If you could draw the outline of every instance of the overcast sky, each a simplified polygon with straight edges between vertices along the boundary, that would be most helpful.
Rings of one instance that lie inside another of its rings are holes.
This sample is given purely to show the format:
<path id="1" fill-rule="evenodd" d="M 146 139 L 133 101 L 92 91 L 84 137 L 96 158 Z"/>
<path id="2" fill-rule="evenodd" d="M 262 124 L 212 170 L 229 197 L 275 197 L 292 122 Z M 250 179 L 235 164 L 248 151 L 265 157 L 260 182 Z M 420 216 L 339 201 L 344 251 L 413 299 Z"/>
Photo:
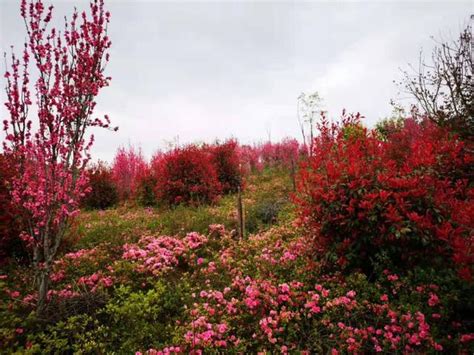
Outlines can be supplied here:
<path id="1" fill-rule="evenodd" d="M 338 117 L 343 108 L 366 115 L 365 122 L 369 126 L 391 112 L 390 99 L 397 98 L 398 89 L 392 82 L 401 77 L 399 68 L 406 68 L 409 62 L 416 64 L 420 48 L 429 53 L 433 45 L 430 36 L 456 37 L 474 11 L 473 1 L 419 2 L 203 2 L 119 1 L 105 0 L 112 17 L 109 31 L 112 41 L 111 60 L 107 71 L 113 78 L 110 86 L 102 91 L 98 99 L 98 114 L 107 113 L 119 128 L 118 132 L 95 130 L 96 141 L 92 157 L 110 161 L 119 146 L 131 144 L 141 147 L 147 157 L 178 137 L 180 143 L 237 137 L 243 143 L 267 140 L 269 135 L 275 141 L 286 136 L 300 137 L 296 117 L 296 98 L 302 92 L 319 92 L 331 117 Z M 0 51 L 8 51 L 11 44 L 19 48 L 25 36 L 24 25 L 19 14 L 18 1 L 0 0 Z M 75 3 L 84 6 L 84 1 L 45 0 L 45 4 L 54 3 L 56 17 L 61 18 L 70 12 Z M 3 106 L 0 112 L 3 120 L 7 113 Z M 2 90 L 1 102 L 6 100 Z M 1 72 L 6 68 L 1 62 Z"/>

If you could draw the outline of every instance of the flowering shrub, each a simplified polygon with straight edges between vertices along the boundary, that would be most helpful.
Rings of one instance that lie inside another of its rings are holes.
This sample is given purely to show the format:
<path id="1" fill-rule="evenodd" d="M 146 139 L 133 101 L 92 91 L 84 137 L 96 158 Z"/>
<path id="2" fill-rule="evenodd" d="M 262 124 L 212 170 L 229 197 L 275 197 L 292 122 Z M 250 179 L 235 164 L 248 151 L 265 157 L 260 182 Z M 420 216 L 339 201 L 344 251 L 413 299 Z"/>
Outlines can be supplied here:
<path id="1" fill-rule="evenodd" d="M 437 265 L 441 268 L 455 266 L 463 278 L 470 279 L 473 265 L 473 238 L 471 232 L 474 226 L 473 189 L 469 184 L 464 173 L 473 163 L 473 157 L 464 147 L 463 143 L 441 128 L 435 126 L 428 121 L 418 122 L 407 120 L 403 129 L 389 137 L 388 141 L 381 141 L 376 134 L 358 125 L 358 116 L 345 116 L 341 126 L 329 125 L 324 119 L 320 127 L 321 135 L 315 139 L 313 156 L 302 167 L 299 178 L 299 193 L 297 199 L 301 223 L 313 235 L 315 249 L 326 253 L 329 259 L 350 270 L 361 269 L 368 275 L 372 274 L 375 264 L 382 261 L 402 270 L 420 264 Z"/>
<path id="2" fill-rule="evenodd" d="M 341 289 L 332 284 L 325 286 L 317 283 L 310 288 L 301 282 L 277 283 L 272 280 L 266 280 L 236 277 L 232 285 L 222 290 L 203 290 L 196 297 L 195 307 L 191 311 L 194 317 L 184 338 L 189 349 L 219 349 L 228 348 L 240 351 L 253 351 L 264 348 L 287 353 L 298 351 L 317 352 L 339 351 L 351 353 L 393 351 L 402 349 L 409 352 L 416 351 L 443 350 L 443 346 L 434 339 L 428 317 L 420 311 L 411 312 L 382 300 L 376 301 L 365 299 L 352 289 L 341 294 Z M 301 342 L 301 333 L 307 334 L 308 338 Z"/>
<path id="3" fill-rule="evenodd" d="M 182 203 L 196 205 L 204 203 L 211 203 L 216 201 L 222 191 L 222 187 L 218 179 L 216 170 L 211 160 L 210 154 L 204 150 L 194 145 L 190 145 L 185 147 L 172 150 L 162 155 L 161 159 L 155 160 L 154 164 L 155 174 L 157 180 L 156 195 L 158 199 L 170 205 L 177 205 Z"/>
<path id="4" fill-rule="evenodd" d="M 139 242 L 139 245 L 132 245 L 128 244 L 124 245 L 123 259 L 134 261 L 138 263 L 136 270 L 139 272 L 149 272 L 155 275 L 158 275 L 166 271 L 179 264 L 179 258 L 189 257 L 189 253 L 198 248 L 207 242 L 207 238 L 194 232 L 188 234 L 183 240 L 173 237 L 164 236 L 156 237 L 142 237 Z"/>
<path id="5" fill-rule="evenodd" d="M 230 140 L 221 144 L 216 143 L 208 148 L 210 152 L 212 162 L 216 170 L 219 181 L 222 187 L 222 191 L 224 194 L 237 192 L 238 188 L 242 186 L 242 179 L 240 166 L 240 161 L 238 149 L 238 143 L 234 140 Z"/>
<path id="6" fill-rule="evenodd" d="M 136 197 L 140 179 L 147 176 L 147 164 L 140 150 L 136 151 L 134 147 L 130 146 L 127 149 L 123 148 L 119 148 L 113 161 L 112 170 L 113 178 L 118 190 L 119 196 L 122 201 L 133 199 Z"/>
<path id="7" fill-rule="evenodd" d="M 10 327 L 14 333 L 9 339 L 21 340 L 26 347 L 33 346 L 43 349 L 79 349 L 85 346 L 92 352 L 98 349 L 114 349 L 119 352 L 152 354 L 226 352 L 245 353 L 319 353 L 426 352 L 443 351 L 454 353 L 469 349 L 474 340 L 462 313 L 456 312 L 456 304 L 469 302 L 469 289 L 463 290 L 458 279 L 448 272 L 427 273 L 427 269 L 417 271 L 412 275 L 401 275 L 387 269 L 370 282 L 364 274 L 355 273 L 345 276 L 338 272 L 323 273 L 307 247 L 309 238 L 296 232 L 292 226 L 274 228 L 239 241 L 234 240 L 222 225 L 210 225 L 208 236 L 193 232 L 182 236 L 145 236 L 135 243 L 125 244 L 115 260 L 103 254 L 105 250 L 100 248 L 84 249 L 66 254 L 55 263 L 55 272 L 52 278 L 59 287 L 49 292 L 49 297 L 71 303 L 78 301 L 85 290 L 92 295 L 108 295 L 100 309 L 95 309 L 91 315 L 98 322 L 89 323 L 83 336 L 76 337 L 71 334 L 78 316 L 73 316 L 24 338 L 20 330 L 24 328 L 20 320 L 14 320 Z M 14 305 L 34 301 L 30 294 L 23 298 L 21 292 L 4 287 L 5 293 Z M 5 329 L 0 317 L 0 332 Z"/>
<path id="8" fill-rule="evenodd" d="M 82 202 L 84 206 L 94 209 L 105 209 L 114 205 L 118 202 L 118 193 L 113 178 L 111 170 L 103 163 L 100 162 L 88 170 L 88 174 L 90 190 L 86 195 Z"/>

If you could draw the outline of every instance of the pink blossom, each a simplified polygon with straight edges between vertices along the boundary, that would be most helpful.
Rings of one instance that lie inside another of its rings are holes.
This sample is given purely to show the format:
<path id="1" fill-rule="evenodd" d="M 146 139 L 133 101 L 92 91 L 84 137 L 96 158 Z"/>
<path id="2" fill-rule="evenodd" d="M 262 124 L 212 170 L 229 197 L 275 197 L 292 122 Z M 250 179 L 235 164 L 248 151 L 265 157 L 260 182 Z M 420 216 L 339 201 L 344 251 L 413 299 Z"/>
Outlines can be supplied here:
<path id="1" fill-rule="evenodd" d="M 439 299 L 437 295 L 433 293 L 430 293 L 430 297 L 428 301 L 428 305 L 431 307 L 433 307 L 437 305 L 438 303 L 439 305 Z"/>
<path id="2" fill-rule="evenodd" d="M 217 328 L 219 333 L 221 333 L 221 334 L 226 332 L 227 330 L 227 325 L 224 323 L 220 323 L 222 324 L 218 324 Z"/>
<path id="3" fill-rule="evenodd" d="M 388 275 L 387 278 L 389 281 L 397 281 L 399 279 L 398 275 L 394 274 L 390 275 Z"/>
<path id="4" fill-rule="evenodd" d="M 348 291 L 346 295 L 346 296 L 350 298 L 354 298 L 356 296 L 356 292 L 352 290 L 350 291 Z"/>
<path id="5" fill-rule="evenodd" d="M 474 333 L 468 333 L 470 334 L 465 334 L 461 335 L 460 339 L 461 343 L 467 343 L 473 341 L 474 341 Z"/>

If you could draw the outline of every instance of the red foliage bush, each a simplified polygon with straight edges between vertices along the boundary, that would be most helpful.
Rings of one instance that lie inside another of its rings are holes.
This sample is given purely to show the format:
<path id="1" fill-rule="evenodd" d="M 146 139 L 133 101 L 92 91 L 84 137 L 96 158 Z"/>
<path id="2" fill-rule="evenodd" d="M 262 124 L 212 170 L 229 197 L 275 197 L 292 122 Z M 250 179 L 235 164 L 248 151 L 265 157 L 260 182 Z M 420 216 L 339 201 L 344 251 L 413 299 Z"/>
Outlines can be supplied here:
<path id="1" fill-rule="evenodd" d="M 143 206 L 153 206 L 156 202 L 155 189 L 157 182 L 157 180 L 152 167 L 147 167 L 138 177 L 137 185 L 136 198 L 138 203 Z"/>
<path id="2" fill-rule="evenodd" d="M 122 201 L 136 198 L 138 183 L 141 177 L 146 176 L 148 167 L 140 149 L 137 151 L 131 146 L 127 149 L 123 148 L 119 148 L 113 162 L 112 170 L 113 178 L 117 187 L 119 197 Z"/>
<path id="3" fill-rule="evenodd" d="M 100 162 L 88 170 L 88 174 L 90 190 L 86 195 L 82 203 L 86 207 L 94 209 L 105 209 L 114 205 L 118 202 L 118 194 L 111 171 L 107 166 Z"/>
<path id="4" fill-rule="evenodd" d="M 12 257 L 21 258 L 26 256 L 26 251 L 19 237 L 21 230 L 21 221 L 18 216 L 18 212 L 12 203 L 10 191 L 10 184 L 16 172 L 12 163 L 11 159 L 3 154 L 0 154 L 0 265 L 4 264 Z"/>
<path id="5" fill-rule="evenodd" d="M 238 143 L 234 140 L 230 140 L 222 144 L 215 144 L 209 147 L 209 151 L 211 155 L 211 159 L 217 173 L 218 179 L 222 186 L 222 191 L 224 194 L 237 192 L 238 188 L 242 186 L 242 177 L 240 165 L 240 159 L 238 149 Z"/>
<path id="6" fill-rule="evenodd" d="M 447 131 L 434 125 L 428 121 L 418 122 L 408 119 L 400 130 L 388 136 L 386 142 L 379 139 L 376 132 L 368 131 L 359 124 L 359 116 L 343 117 L 342 125 L 330 125 L 324 119 L 320 127 L 321 135 L 315 139 L 313 155 L 302 166 L 299 177 L 299 192 L 296 198 L 301 222 L 314 237 L 315 248 L 328 254 L 328 258 L 351 270 L 360 269 L 370 275 L 378 262 L 391 263 L 393 267 L 405 270 L 415 265 L 426 265 L 448 267 L 453 264 L 464 278 L 470 278 L 474 259 L 473 252 L 474 205 L 472 201 L 474 190 L 468 180 L 468 174 L 474 160 L 461 141 Z"/>
<path id="7" fill-rule="evenodd" d="M 153 166 L 155 175 L 157 180 L 156 190 L 156 195 L 158 199 L 171 205 L 176 205 L 182 203 L 196 205 L 204 203 L 211 203 L 217 200 L 222 190 L 222 187 L 218 179 L 217 173 L 210 156 L 209 152 L 194 145 L 190 145 L 182 148 L 177 148 L 164 154 L 159 158 L 154 159 Z"/>

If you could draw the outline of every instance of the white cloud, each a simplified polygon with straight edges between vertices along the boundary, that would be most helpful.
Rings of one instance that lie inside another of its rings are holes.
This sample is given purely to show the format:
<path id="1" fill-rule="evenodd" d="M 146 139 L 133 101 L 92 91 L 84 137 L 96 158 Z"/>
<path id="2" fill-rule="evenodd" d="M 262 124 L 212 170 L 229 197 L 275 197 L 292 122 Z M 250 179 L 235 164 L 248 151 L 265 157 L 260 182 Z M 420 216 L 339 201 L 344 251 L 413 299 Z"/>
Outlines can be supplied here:
<path id="1" fill-rule="evenodd" d="M 299 135 L 296 117 L 296 98 L 301 91 L 319 90 L 332 116 L 338 116 L 342 109 L 363 112 L 369 125 L 390 112 L 389 99 L 396 97 L 397 89 L 391 81 L 399 77 L 399 68 L 416 59 L 421 45 L 429 52 L 432 44 L 429 35 L 449 32 L 456 34 L 472 10 L 471 2 L 382 2 L 347 3 L 319 2 L 310 3 L 236 2 L 164 2 L 106 1 L 112 13 L 110 33 L 113 42 L 109 72 L 113 79 L 109 88 L 104 89 L 98 99 L 98 115 L 107 113 L 121 129 L 117 132 L 95 130 L 96 142 L 93 150 L 94 158 L 111 160 L 118 146 L 130 144 L 140 145 L 147 156 L 178 136 L 182 143 L 235 136 L 244 142 L 266 140 L 270 131 L 273 139 Z M 16 2 L 0 1 L 0 51 L 9 50 L 9 45 L 14 43 L 18 49 L 25 36 Z M 57 4 L 57 14 L 70 12 L 71 2 L 50 0 Z M 6 110 L 1 108 L 1 116 L 6 118 Z"/>

